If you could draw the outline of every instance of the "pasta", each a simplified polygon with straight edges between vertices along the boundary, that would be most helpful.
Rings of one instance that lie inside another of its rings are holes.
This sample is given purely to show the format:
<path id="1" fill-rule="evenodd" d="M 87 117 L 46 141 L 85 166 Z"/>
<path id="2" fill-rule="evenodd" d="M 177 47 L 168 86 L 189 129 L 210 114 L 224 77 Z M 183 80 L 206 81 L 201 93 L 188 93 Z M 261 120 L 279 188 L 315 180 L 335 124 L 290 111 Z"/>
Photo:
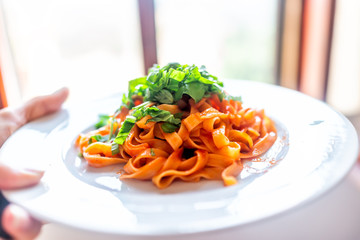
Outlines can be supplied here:
<path id="1" fill-rule="evenodd" d="M 258 110 L 251 108 L 244 108 L 241 101 L 234 99 L 221 99 L 219 94 L 211 93 L 197 101 L 193 98 L 184 93 L 179 101 L 172 104 L 158 102 L 144 101 L 144 97 L 138 97 L 132 109 L 122 106 L 109 120 L 105 126 L 84 134 L 80 134 L 76 141 L 76 145 L 90 166 L 95 167 L 102 167 L 115 164 L 123 164 L 120 179 L 135 179 L 152 181 L 154 185 L 161 189 L 168 188 L 176 179 L 188 182 L 196 182 L 201 179 L 222 180 L 225 186 L 237 184 L 237 177 L 243 169 L 243 160 L 255 158 L 266 152 L 273 144 L 277 137 L 276 129 L 272 120 L 264 114 L 264 110 Z M 130 122 L 132 116 L 137 116 L 121 144 L 115 140 L 122 132 Z M 139 117 L 137 113 L 141 110 L 143 114 Z"/>

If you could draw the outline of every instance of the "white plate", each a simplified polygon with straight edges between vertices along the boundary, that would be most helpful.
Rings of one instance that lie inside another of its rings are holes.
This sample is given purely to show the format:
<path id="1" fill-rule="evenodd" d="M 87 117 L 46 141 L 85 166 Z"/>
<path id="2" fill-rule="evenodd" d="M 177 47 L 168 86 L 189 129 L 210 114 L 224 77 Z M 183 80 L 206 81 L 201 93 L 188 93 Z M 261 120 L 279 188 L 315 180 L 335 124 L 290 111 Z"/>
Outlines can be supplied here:
<path id="1" fill-rule="evenodd" d="M 122 166 L 115 166 L 99 169 L 88 168 L 83 159 L 79 158 L 73 144 L 78 133 L 89 129 L 97 120 L 98 113 L 111 113 L 120 105 L 121 95 L 114 96 L 94 102 L 85 103 L 81 106 L 64 109 L 58 113 L 28 124 L 11 136 L 1 149 L 0 158 L 8 163 L 27 167 L 46 168 L 46 172 L 40 184 L 28 189 L 5 192 L 6 197 L 25 208 L 37 218 L 47 221 L 60 223 L 87 230 L 105 233 L 129 235 L 171 235 L 209 231 L 247 224 L 278 214 L 314 199 L 338 183 L 348 172 L 355 161 L 358 148 L 358 140 L 354 128 L 346 118 L 323 103 L 294 91 L 275 86 L 252 82 L 227 80 L 225 84 L 227 91 L 233 95 L 241 95 L 246 106 L 264 108 L 266 113 L 275 120 L 279 136 L 274 146 L 255 163 L 247 163 L 245 169 L 241 174 L 237 185 L 224 188 L 221 181 L 201 181 L 197 183 L 188 183 L 176 182 L 164 190 L 158 190 L 149 182 L 134 180 L 119 181 L 117 172 Z"/>

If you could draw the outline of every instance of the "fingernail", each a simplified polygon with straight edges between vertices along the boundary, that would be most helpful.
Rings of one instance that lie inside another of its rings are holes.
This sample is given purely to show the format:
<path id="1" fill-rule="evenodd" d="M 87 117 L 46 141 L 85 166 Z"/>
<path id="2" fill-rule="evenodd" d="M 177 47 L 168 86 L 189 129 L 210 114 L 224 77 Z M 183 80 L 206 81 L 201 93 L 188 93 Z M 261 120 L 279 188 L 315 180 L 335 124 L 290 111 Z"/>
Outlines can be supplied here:
<path id="1" fill-rule="evenodd" d="M 24 168 L 20 171 L 22 171 L 26 173 L 38 175 L 40 174 L 44 174 L 44 170 L 39 168 Z"/>
<path id="2" fill-rule="evenodd" d="M 21 172 L 23 174 L 34 176 L 42 176 L 44 174 L 44 170 L 36 169 L 24 168 L 26 169 L 20 169 L 19 172 Z"/>
<path id="3" fill-rule="evenodd" d="M 70 90 L 66 87 L 63 87 L 59 89 L 54 92 L 53 93 L 53 94 L 57 94 L 61 93 L 65 91 L 66 92 Z"/>

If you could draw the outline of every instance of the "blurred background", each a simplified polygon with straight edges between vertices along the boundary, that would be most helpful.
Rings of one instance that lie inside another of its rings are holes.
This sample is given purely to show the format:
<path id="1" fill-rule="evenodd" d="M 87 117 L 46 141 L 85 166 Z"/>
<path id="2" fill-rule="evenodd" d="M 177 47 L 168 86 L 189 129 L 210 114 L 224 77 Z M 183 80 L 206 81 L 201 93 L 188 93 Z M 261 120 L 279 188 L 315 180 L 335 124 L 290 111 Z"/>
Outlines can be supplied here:
<path id="1" fill-rule="evenodd" d="M 162 65 L 174 61 L 182 63 L 205 65 L 211 73 L 223 79 L 229 78 L 253 80 L 279 85 L 300 91 L 326 102 L 343 113 L 355 122 L 359 122 L 360 106 L 360 2 L 355 0 L 255 0 L 251 1 L 239 0 L 167 0 L 31 0 L 0 0 L 0 35 L 1 107 L 15 105 L 35 96 L 52 92 L 63 86 L 68 86 L 71 90 L 70 103 L 99 98 L 124 90 L 127 81 L 146 74 L 147 69 L 155 63 Z"/>
<path id="2" fill-rule="evenodd" d="M 243 79 L 274 84 L 299 91 L 325 102 L 348 117 L 360 133 L 360 1 L 352 0 L 148 0 L 0 0 L 0 107 L 13 106 L 38 95 L 51 93 L 64 86 L 70 87 L 70 96 L 66 104 L 79 104 L 126 90 L 128 81 L 146 74 L 149 67 L 156 63 L 163 65 L 174 61 L 184 64 L 205 65 L 210 73 L 222 79 Z M 308 214 L 309 223 L 305 227 L 311 225 L 313 232 L 328 232 L 333 225 L 322 222 L 333 222 L 334 218 L 346 219 L 351 214 L 341 210 L 341 206 L 358 206 L 360 183 L 360 168 L 355 168 L 356 188 L 346 185 L 332 195 L 342 198 L 333 201 L 330 196 L 307 210 L 294 215 L 294 219 L 301 219 L 302 214 Z M 343 220 L 342 231 L 358 236 L 344 239 L 358 239 L 359 233 L 346 229 L 347 222 Z M 296 221 L 284 217 L 279 226 L 289 226 Z M 328 217 L 328 209 L 335 209 L 340 205 L 338 216 Z M 325 217 L 317 223 L 317 211 L 322 207 Z M 48 229 L 52 230 L 53 225 L 49 224 Z M 355 208 L 354 213 L 360 212 Z"/>

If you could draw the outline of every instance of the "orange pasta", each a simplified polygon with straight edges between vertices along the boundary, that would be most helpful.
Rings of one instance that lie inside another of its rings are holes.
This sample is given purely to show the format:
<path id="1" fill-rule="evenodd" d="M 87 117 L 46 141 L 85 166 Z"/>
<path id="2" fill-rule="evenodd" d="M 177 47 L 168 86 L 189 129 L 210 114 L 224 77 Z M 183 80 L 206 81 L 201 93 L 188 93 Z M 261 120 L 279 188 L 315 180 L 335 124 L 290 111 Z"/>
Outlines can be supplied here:
<path id="1" fill-rule="evenodd" d="M 238 177 L 243 168 L 243 160 L 255 158 L 263 154 L 273 145 L 277 138 L 276 128 L 272 120 L 265 115 L 264 110 L 259 110 L 252 108 L 244 108 L 240 100 L 225 93 L 222 88 L 223 83 L 214 76 L 209 74 L 204 67 L 198 67 L 194 65 L 181 65 L 177 63 L 171 63 L 162 68 L 154 66 L 147 77 L 135 79 L 129 82 L 129 91 L 128 96 L 123 98 L 121 107 L 98 129 L 79 135 L 75 143 L 90 166 L 98 168 L 119 163 L 120 179 L 135 179 L 152 181 L 158 188 L 162 189 L 167 187 L 177 180 L 189 182 L 195 182 L 201 179 L 222 180 L 225 186 L 233 185 L 238 182 Z"/>
<path id="2" fill-rule="evenodd" d="M 108 125 L 98 130 L 79 136 L 76 143 L 89 165 L 95 167 L 101 167 L 113 164 L 125 163 L 124 172 L 119 179 L 131 179 L 150 180 L 159 188 L 166 188 L 176 179 L 184 181 L 198 181 L 202 178 L 217 180 L 221 178 L 226 186 L 236 184 L 238 176 L 243 168 L 241 159 L 251 159 L 264 153 L 272 146 L 276 139 L 276 130 L 272 121 L 264 115 L 263 111 L 248 108 L 243 110 L 241 102 L 223 100 L 219 109 L 211 106 L 216 96 L 205 98 L 196 105 L 192 99 L 189 100 L 190 109 L 182 115 L 188 116 L 182 119 L 180 128 L 171 133 L 165 133 L 161 128 L 161 123 L 147 121 L 152 118 L 148 115 L 144 117 L 136 123 L 117 154 L 111 155 L 111 144 L 95 142 L 88 144 L 90 136 L 98 134 L 102 136 L 109 134 L 110 126 Z M 158 109 L 166 109 L 175 113 L 182 112 L 176 107 L 159 105 Z M 117 123 L 121 125 L 121 120 Z"/>

